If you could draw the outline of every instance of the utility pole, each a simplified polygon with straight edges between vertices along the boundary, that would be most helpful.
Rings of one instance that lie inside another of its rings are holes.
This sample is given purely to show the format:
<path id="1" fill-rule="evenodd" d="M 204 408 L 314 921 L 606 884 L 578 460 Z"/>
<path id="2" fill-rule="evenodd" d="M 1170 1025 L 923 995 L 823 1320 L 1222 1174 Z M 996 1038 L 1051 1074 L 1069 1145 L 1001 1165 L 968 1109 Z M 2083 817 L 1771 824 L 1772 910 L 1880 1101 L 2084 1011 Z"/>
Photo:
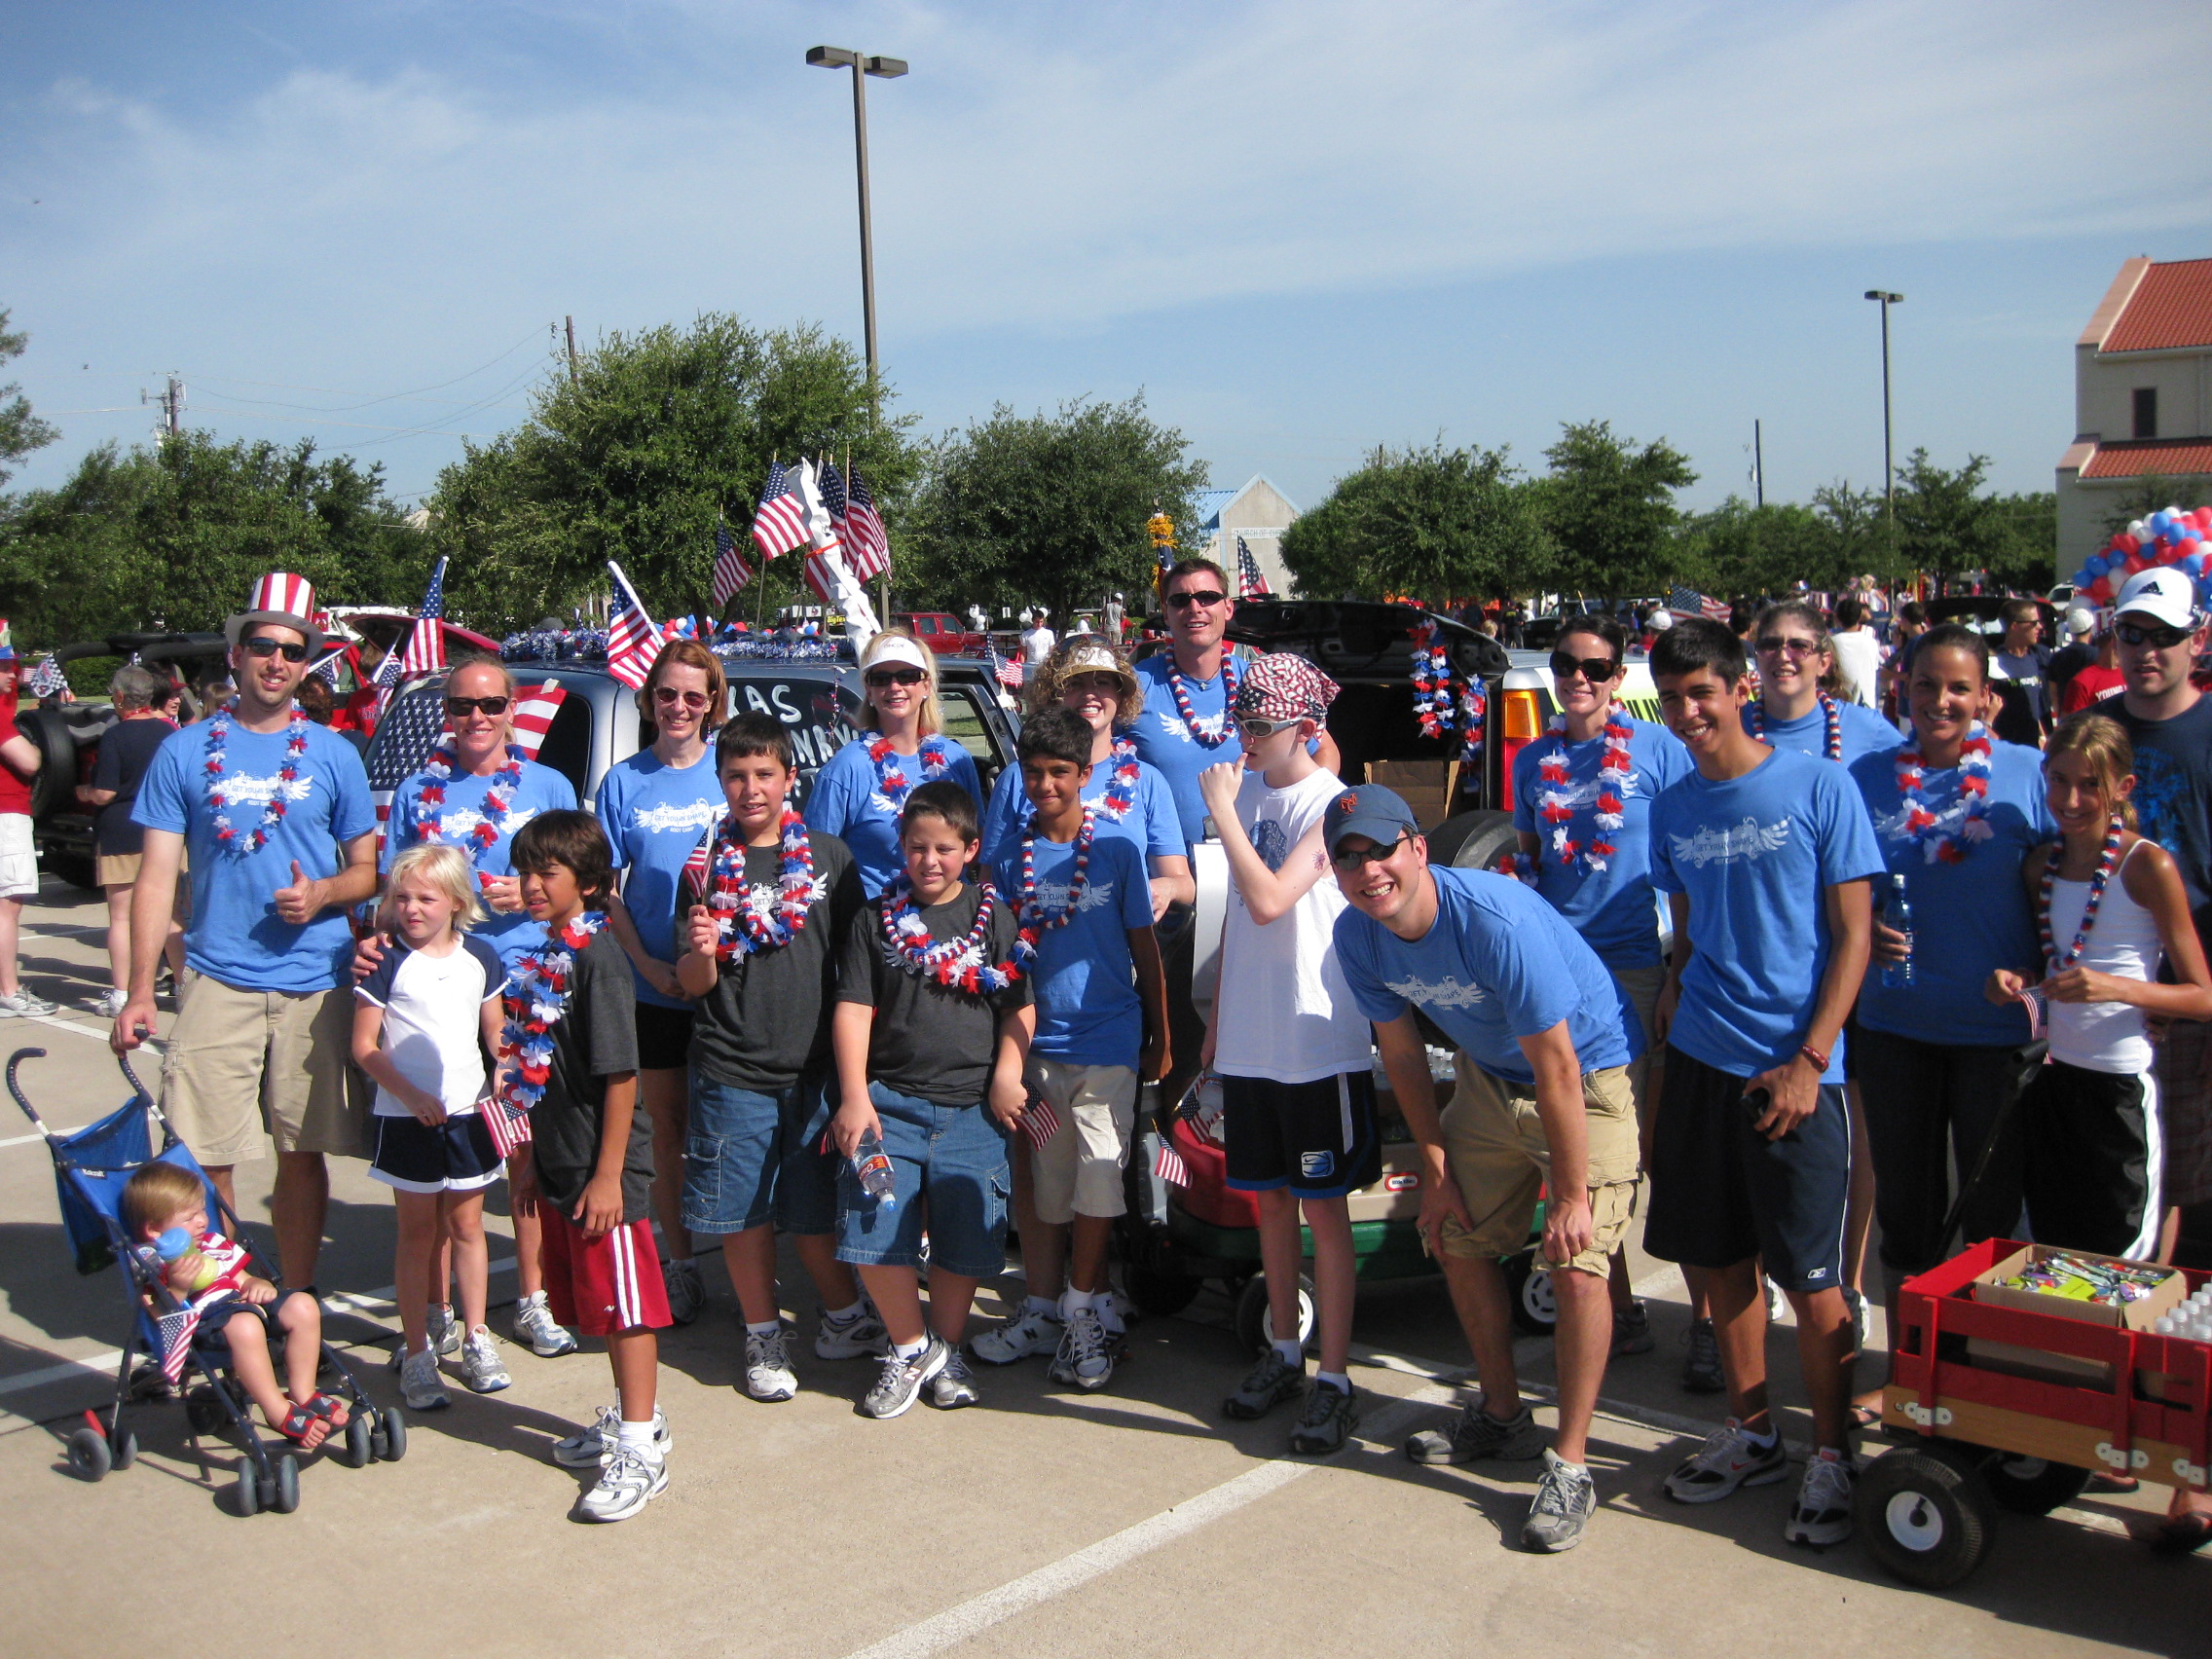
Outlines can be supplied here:
<path id="1" fill-rule="evenodd" d="M 154 403 L 162 408 L 162 421 L 157 429 L 158 434 L 166 438 L 173 438 L 181 434 L 181 410 L 186 401 L 186 390 L 180 376 L 172 371 L 166 376 L 166 389 L 159 393 L 141 392 L 141 404 Z"/>
<path id="2" fill-rule="evenodd" d="M 878 55 L 867 55 L 846 49 L 819 46 L 808 50 L 804 59 L 810 65 L 828 68 L 848 67 L 852 70 L 863 294 L 865 353 L 871 386 L 879 374 L 872 265 L 872 238 L 865 85 L 866 75 L 896 79 L 909 72 L 906 60 Z"/>
<path id="3" fill-rule="evenodd" d="M 1894 477 L 1890 333 L 1888 315 L 1890 307 L 1905 300 L 1901 293 L 1880 290 L 1866 290 L 1864 300 L 1879 303 L 1881 312 L 1881 336 L 1884 445 L 1885 516 L 1891 554 L 1895 554 Z"/>
<path id="4" fill-rule="evenodd" d="M 572 313 L 565 317 L 566 324 L 567 351 L 570 379 L 572 386 L 577 382 L 577 356 Z"/>
<path id="5" fill-rule="evenodd" d="M 1763 447 L 1760 421 L 1754 418 L 1753 473 L 1755 506 L 1763 509 Z"/>

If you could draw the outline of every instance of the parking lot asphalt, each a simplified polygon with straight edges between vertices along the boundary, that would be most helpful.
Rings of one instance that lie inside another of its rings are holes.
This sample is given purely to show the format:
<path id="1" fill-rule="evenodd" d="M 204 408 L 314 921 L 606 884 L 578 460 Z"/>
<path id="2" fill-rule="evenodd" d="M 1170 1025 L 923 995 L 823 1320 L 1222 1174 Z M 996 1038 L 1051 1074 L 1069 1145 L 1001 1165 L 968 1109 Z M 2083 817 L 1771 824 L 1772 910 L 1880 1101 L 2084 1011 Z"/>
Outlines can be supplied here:
<path id="1" fill-rule="evenodd" d="M 629 1524 L 594 1528 L 570 1518 L 581 1479 L 550 1462 L 546 1447 L 613 1397 L 604 1357 L 593 1351 L 545 1362 L 508 1344 L 511 1389 L 473 1397 L 451 1379 L 452 1408 L 415 1418 L 406 1459 L 354 1471 L 321 1456 L 305 1462 L 299 1512 L 241 1520 L 231 1512 L 236 1448 L 192 1435 L 173 1402 L 134 1409 L 140 1461 L 92 1485 L 67 1473 L 65 1436 L 108 1393 L 129 1312 L 115 1272 L 79 1278 L 61 1238 L 50 1160 L 12 1107 L 0 1112 L 0 1517 L 13 1652 L 105 1656 L 174 1641 L 182 1610 L 201 1639 L 345 1656 L 442 1647 L 488 1656 L 557 1648 L 602 1655 L 1302 1655 L 1312 1651 L 1760 1655 L 2206 1653 L 2212 1559 L 2157 1560 L 2138 1539 L 2163 1496 L 2087 1497 L 2045 1520 L 2007 1519 L 1987 1566 L 1951 1593 L 1922 1594 L 1886 1577 L 1857 1542 L 1815 1554 L 1780 1536 L 1796 1479 L 1695 1509 L 1663 1498 L 1659 1482 L 1723 1412 L 1677 1386 L 1687 1308 L 1678 1273 L 1637 1257 L 1659 1346 L 1611 1364 L 1592 1446 L 1602 1506 L 1581 1548 L 1554 1559 L 1514 1548 L 1538 1465 L 1417 1468 L 1397 1446 L 1456 1409 L 1467 1353 L 1436 1280 L 1363 1289 L 1353 1376 L 1365 1403 L 1358 1445 L 1325 1463 L 1286 1456 L 1287 1410 L 1260 1423 L 1225 1422 L 1217 1405 L 1243 1369 L 1225 1296 L 1209 1288 L 1183 1315 L 1140 1321 L 1110 1391 L 1088 1397 L 1049 1384 L 1042 1361 L 979 1373 L 981 1407 L 873 1423 L 853 1413 L 869 1366 L 812 1359 L 813 1297 L 786 1252 L 786 1309 L 798 1322 L 796 1400 L 761 1406 L 736 1391 L 741 1328 L 717 1258 L 704 1256 L 711 1300 L 700 1321 L 664 1339 L 662 1399 L 675 1434 L 668 1493 Z M 51 879 L 24 911 L 24 980 L 61 1010 L 49 1019 L 0 1022 L 0 1048 L 45 1048 L 20 1073 L 28 1096 L 55 1127 L 77 1128 L 127 1093 L 89 1003 L 105 985 L 102 904 Z M 377 1399 L 392 1401 L 391 1204 L 359 1163 L 338 1161 L 321 1276 L 328 1330 Z M 266 1223 L 269 1162 L 240 1168 L 245 1221 Z M 978 1301 L 977 1327 L 1020 1297 L 1017 1258 Z M 1788 1331 L 1770 1344 L 1779 1393 L 1799 1398 Z M 1549 1344 L 1531 1337 L 1519 1350 L 1530 1385 L 1551 1382 Z M 493 1327 L 504 1334 L 513 1279 L 495 1272 Z M 493 1214 L 495 1264 L 510 1256 L 504 1213 Z M 1794 1410 L 1784 1426 L 1802 1451 L 1808 1424 Z"/>

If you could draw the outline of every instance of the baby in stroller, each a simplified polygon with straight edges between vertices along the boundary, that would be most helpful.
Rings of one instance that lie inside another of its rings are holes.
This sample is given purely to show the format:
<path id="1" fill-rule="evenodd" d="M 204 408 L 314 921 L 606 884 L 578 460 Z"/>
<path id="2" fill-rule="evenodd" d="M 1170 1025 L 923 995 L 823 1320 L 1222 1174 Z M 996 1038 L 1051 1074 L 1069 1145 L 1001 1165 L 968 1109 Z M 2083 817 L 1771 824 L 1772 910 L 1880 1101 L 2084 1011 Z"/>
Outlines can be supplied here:
<path id="1" fill-rule="evenodd" d="M 205 1189 L 195 1170 L 157 1160 L 133 1172 L 121 1195 L 124 1218 L 139 1257 L 183 1308 L 196 1311 L 199 1329 L 222 1334 L 229 1346 L 231 1374 L 276 1431 L 310 1452 L 348 1421 L 350 1414 L 344 1400 L 315 1388 L 320 1347 L 320 1309 L 312 1295 L 283 1289 L 245 1271 L 248 1255 L 244 1247 L 209 1230 Z M 281 1332 L 289 1393 L 278 1387 L 269 1333 Z"/>

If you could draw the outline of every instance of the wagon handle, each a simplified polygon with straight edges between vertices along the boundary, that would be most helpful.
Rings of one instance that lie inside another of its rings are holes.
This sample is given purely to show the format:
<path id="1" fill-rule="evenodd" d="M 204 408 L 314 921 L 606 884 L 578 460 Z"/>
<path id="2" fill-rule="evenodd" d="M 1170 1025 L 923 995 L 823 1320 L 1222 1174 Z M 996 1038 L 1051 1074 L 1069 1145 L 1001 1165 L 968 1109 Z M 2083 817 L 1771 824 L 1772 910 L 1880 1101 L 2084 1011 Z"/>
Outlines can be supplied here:
<path id="1" fill-rule="evenodd" d="M 7 1062 L 5 1078 L 7 1089 L 18 1106 L 42 1135 L 51 1136 L 45 1124 L 24 1094 L 18 1082 L 18 1068 L 24 1059 L 45 1057 L 48 1051 L 40 1048 L 25 1048 L 15 1051 Z"/>
<path id="2" fill-rule="evenodd" d="M 152 1097 L 144 1088 L 133 1069 L 128 1055 L 118 1053 L 117 1058 L 119 1066 L 133 1089 L 135 1096 L 141 1100 L 151 1101 Z"/>

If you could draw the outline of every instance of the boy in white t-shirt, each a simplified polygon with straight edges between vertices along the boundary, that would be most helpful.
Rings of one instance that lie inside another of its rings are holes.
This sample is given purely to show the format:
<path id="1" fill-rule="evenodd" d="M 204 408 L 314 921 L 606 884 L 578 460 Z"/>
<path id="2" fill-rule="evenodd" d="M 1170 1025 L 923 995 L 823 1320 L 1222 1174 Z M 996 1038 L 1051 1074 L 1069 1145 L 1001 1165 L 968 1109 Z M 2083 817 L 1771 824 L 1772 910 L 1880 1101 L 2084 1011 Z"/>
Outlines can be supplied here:
<path id="1" fill-rule="evenodd" d="M 1257 658 L 1238 686 L 1233 711 L 1244 745 L 1242 758 L 1205 769 L 1198 782 L 1232 869 L 1233 897 L 1224 925 L 1218 995 L 1200 1059 L 1223 1076 L 1229 1187 L 1256 1193 L 1274 1340 L 1223 1409 L 1229 1417 L 1250 1420 L 1305 1391 L 1308 1401 L 1289 1441 L 1294 1452 L 1330 1454 L 1343 1448 L 1359 1417 L 1346 1368 L 1354 1296 L 1354 1261 L 1346 1194 L 1381 1177 L 1370 1027 L 1351 996 L 1334 953 L 1333 929 L 1346 903 L 1329 873 L 1321 822 L 1343 786 L 1315 762 L 1308 749 L 1339 688 L 1312 664 L 1289 652 Z M 1297 1319 L 1301 1207 L 1312 1235 L 1321 1368 L 1308 1393 Z"/>

